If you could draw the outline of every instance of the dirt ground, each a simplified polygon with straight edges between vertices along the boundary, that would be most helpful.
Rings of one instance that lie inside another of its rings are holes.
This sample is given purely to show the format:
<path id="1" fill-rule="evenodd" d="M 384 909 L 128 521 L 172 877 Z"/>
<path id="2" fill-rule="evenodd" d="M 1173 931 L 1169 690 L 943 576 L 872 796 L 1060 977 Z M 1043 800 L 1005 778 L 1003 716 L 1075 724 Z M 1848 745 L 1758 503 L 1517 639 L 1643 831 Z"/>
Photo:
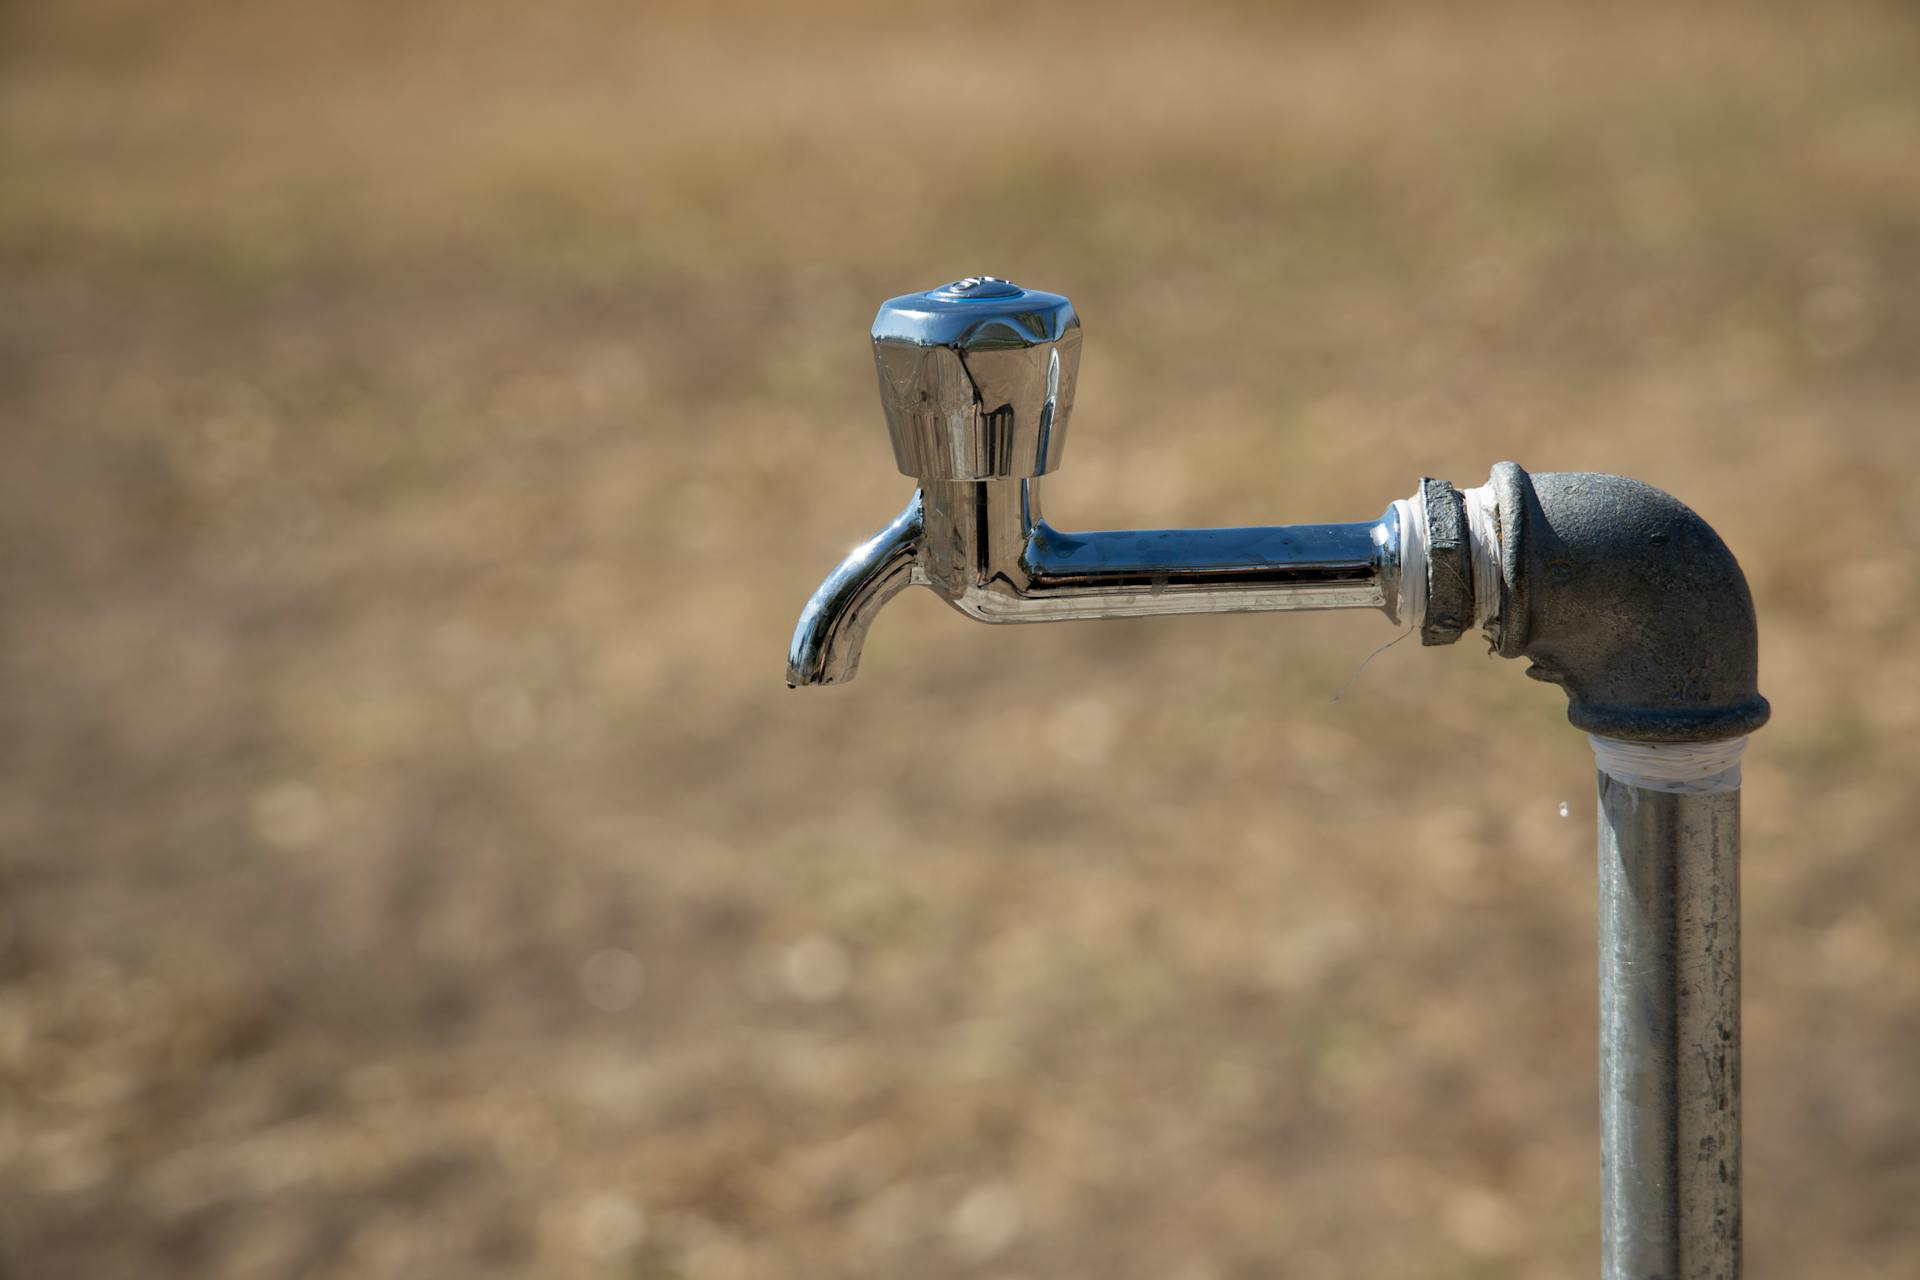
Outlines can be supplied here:
<path id="1" fill-rule="evenodd" d="M 1920 645 L 1920 18 L 1910 6 L 1046 5 L 182 4 L 123 2 L 0 9 L 0 1275 L 9 1279 L 446 1277 L 1552 1280 L 1593 1275 L 1598 1251 L 1591 759 L 1558 694 L 1473 643 L 1362 656 L 1394 633 L 1379 616 L 1247 617 L 984 629 L 914 592 L 881 617 L 857 684 L 789 693 L 780 670 L 797 608 L 832 561 L 904 502 L 875 400 L 865 326 L 882 297 L 984 270 L 1071 295 L 1086 322 L 1081 398 L 1048 511 L 1067 528 L 1370 518 L 1427 473 L 1477 485 L 1494 461 L 1626 472 L 1681 494 L 1741 555 L 1762 615 L 1762 687 L 1776 710 L 1746 766 L 1747 1238 L 1752 1277 L 1888 1278 L 1920 1270 Z"/>

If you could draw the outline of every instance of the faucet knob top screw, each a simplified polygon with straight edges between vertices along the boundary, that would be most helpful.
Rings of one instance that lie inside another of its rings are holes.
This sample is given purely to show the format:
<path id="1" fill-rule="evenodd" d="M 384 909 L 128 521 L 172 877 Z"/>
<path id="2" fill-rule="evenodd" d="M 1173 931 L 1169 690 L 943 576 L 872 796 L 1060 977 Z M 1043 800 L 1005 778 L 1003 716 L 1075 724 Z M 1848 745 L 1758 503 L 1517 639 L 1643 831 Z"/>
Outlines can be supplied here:
<path id="1" fill-rule="evenodd" d="M 989 275 L 968 276 L 927 292 L 927 298 L 942 300 L 1004 299 L 1021 296 L 1025 291 L 1011 281 Z"/>

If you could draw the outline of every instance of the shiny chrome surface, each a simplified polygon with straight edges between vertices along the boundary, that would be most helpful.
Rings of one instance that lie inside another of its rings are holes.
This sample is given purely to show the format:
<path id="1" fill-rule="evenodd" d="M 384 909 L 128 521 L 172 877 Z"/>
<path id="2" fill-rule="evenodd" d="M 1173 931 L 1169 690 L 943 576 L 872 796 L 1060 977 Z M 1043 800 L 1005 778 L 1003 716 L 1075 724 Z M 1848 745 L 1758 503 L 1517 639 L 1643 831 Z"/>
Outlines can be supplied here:
<path id="1" fill-rule="evenodd" d="M 1685 795 L 1635 786 L 1599 773 L 1599 907 L 1603 1276 L 1608 1280 L 1643 1280 L 1647 1277 L 1738 1279 L 1741 1261 L 1739 790 Z"/>
<path id="2" fill-rule="evenodd" d="M 897 519 L 835 568 L 807 603 L 790 644 L 787 680 L 794 687 L 845 682 L 853 677 L 868 626 L 886 601 L 910 584 L 926 585 L 964 614 L 991 624 L 1179 614 L 1375 608 L 1398 620 L 1401 518 L 1391 509 L 1376 522 L 1240 528 L 1064 532 L 1040 519 L 1036 480 L 994 481 L 928 481 Z"/>
<path id="3" fill-rule="evenodd" d="M 1041 519 L 1037 477 L 1058 463 L 1078 369 L 1080 326 L 1068 300 L 984 275 L 887 301 L 876 316 L 872 333 L 882 399 L 899 466 L 922 484 L 902 514 L 834 569 L 806 605 L 790 643 L 787 680 L 794 687 L 847 682 L 854 676 L 867 630 L 883 603 L 910 584 L 926 585 L 970 618 L 1000 623 L 1199 613 L 1376 608 L 1397 622 L 1402 614 L 1403 503 L 1373 522 L 1266 527 L 1064 532 Z"/>
<path id="4" fill-rule="evenodd" d="M 1071 533 L 1055 529 L 1040 517 L 1037 480 L 1005 480 L 985 482 L 929 482 L 924 486 L 925 538 L 922 560 L 926 583 L 953 606 L 977 620 L 1000 623 L 1179 614 L 1346 608 L 1387 608 L 1396 594 L 1398 523 L 1391 513 L 1377 522 L 1241 528 L 1141 530 Z"/>
<path id="5" fill-rule="evenodd" d="M 971 277 L 929 291 L 892 298 L 880 307 L 871 329 L 882 404 L 900 471 L 920 479 L 977 479 L 1037 476 L 1056 468 L 1061 456 L 1079 368 L 1081 329 L 1068 299 L 985 276 Z"/>

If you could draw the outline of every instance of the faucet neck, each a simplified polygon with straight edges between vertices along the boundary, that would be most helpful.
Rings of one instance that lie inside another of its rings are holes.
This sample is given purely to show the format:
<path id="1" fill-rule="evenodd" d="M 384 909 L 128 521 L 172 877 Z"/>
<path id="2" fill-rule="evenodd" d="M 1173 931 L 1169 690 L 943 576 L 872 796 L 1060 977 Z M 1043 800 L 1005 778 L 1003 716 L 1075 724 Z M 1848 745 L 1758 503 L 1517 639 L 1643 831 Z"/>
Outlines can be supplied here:
<path id="1" fill-rule="evenodd" d="M 1040 523 L 1036 482 L 1026 477 L 983 480 L 924 480 L 921 489 L 924 525 L 921 565 L 929 586 L 951 602 L 981 589 L 1024 591 L 1030 583 L 1029 546 Z"/>

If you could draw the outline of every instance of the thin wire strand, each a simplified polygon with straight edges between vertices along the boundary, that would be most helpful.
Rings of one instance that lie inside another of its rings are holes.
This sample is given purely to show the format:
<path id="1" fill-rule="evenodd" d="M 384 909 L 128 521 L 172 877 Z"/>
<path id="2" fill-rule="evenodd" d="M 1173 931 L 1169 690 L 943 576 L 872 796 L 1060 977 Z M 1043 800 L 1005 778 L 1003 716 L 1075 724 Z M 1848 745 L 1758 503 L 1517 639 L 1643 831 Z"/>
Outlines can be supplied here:
<path id="1" fill-rule="evenodd" d="M 1413 628 L 1409 627 L 1406 631 L 1372 650 L 1361 662 L 1354 672 L 1332 696 L 1332 703 L 1339 703 L 1346 692 L 1357 680 L 1374 658 L 1386 650 L 1400 643 L 1413 633 Z"/>

